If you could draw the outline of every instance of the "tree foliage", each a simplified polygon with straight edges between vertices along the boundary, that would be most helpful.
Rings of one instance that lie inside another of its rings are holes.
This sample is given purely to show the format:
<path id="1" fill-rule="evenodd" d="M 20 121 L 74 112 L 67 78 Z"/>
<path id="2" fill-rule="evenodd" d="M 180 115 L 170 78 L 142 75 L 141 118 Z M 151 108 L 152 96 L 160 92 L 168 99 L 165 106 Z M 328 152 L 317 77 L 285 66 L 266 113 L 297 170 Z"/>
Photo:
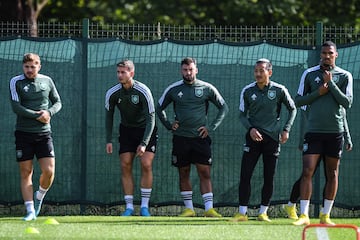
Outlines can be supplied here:
<path id="1" fill-rule="evenodd" d="M 42 10 L 47 4 L 49 0 L 15 0 L 11 1 L 5 0 L 0 1 L 0 21 L 16 21 L 25 22 L 29 25 L 30 35 L 36 37 L 37 35 L 37 20 Z"/>
<path id="2" fill-rule="evenodd" d="M 38 20 L 43 21 L 79 21 L 84 18 L 88 18 L 92 21 L 104 23 L 147 24 L 154 24 L 159 23 L 167 25 L 204 25 L 237 26 L 243 25 L 252 26 L 273 26 L 277 25 L 290 26 L 304 26 L 315 25 L 316 21 L 321 21 L 325 24 L 331 26 L 350 26 L 360 28 L 360 1 L 356 0 L 342 0 L 324 1 L 302 0 L 227 0 L 223 1 L 211 0 L 188 0 L 174 1 L 152 0 L 34 0 L 14 0 L 14 2 L 25 2 L 32 1 L 37 3 L 47 1 L 47 5 L 40 14 Z M 7 18 L 9 12 L 4 12 L 2 5 L 13 1 L 1 0 L 0 5 L 0 10 L 6 14 L 1 17 L 1 19 Z"/>

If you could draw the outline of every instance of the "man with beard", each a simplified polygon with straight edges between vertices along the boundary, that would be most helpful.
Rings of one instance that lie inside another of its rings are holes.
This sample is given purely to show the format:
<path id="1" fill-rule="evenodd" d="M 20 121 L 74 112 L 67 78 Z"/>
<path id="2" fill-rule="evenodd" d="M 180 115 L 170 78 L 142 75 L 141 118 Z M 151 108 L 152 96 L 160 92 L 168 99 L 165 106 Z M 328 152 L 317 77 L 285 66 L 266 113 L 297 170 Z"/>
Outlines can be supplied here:
<path id="1" fill-rule="evenodd" d="M 36 220 L 40 212 L 43 201 L 46 194 L 50 189 L 53 183 L 55 175 L 55 156 L 51 125 L 51 121 L 55 114 L 59 112 L 62 107 L 61 99 L 54 82 L 52 78 L 40 73 L 41 65 L 40 55 L 33 53 L 26 53 L 23 57 L 23 73 L 14 77 L 10 80 L 10 98 L 12 108 L 17 117 L 16 121 L 15 132 L 16 157 L 19 165 L 21 184 L 21 191 L 27 213 L 23 220 L 26 221 Z M 36 157 L 41 170 L 41 174 L 39 180 L 39 187 L 37 191 L 33 192 L 33 187 L 34 157 Z"/>
<path id="2" fill-rule="evenodd" d="M 178 168 L 180 185 L 180 192 L 185 205 L 185 210 L 179 215 L 182 217 L 192 217 L 196 215 L 193 206 L 192 196 L 193 194 L 190 176 L 191 164 L 195 164 L 200 181 L 200 189 L 205 207 L 204 217 L 222 217 L 213 207 L 213 196 L 210 169 L 212 164 L 211 151 L 211 139 L 209 135 L 219 126 L 228 111 L 228 107 L 225 101 L 216 88 L 212 85 L 196 78 L 198 71 L 195 58 L 186 57 L 181 63 L 181 72 L 184 79 L 174 83 L 167 87 L 159 100 L 156 111 L 161 121 L 165 127 L 173 133 L 172 165 Z M 207 121 L 207 116 L 210 101 L 218 108 L 218 112 L 215 118 L 210 124 Z M 171 103 L 173 103 L 175 115 L 173 120 L 168 119 L 164 109 Z"/>

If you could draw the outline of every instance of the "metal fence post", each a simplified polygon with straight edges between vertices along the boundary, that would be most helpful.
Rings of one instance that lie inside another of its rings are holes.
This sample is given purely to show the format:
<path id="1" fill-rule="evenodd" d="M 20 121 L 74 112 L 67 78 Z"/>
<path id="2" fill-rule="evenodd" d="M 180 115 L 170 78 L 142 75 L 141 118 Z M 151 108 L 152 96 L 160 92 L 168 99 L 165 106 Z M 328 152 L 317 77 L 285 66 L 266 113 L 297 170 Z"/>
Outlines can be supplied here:
<path id="1" fill-rule="evenodd" d="M 88 117 L 87 116 L 87 112 L 88 84 L 88 80 L 87 82 L 88 76 L 88 69 L 87 65 L 88 61 L 88 50 L 89 28 L 89 19 L 83 19 L 82 24 L 82 65 L 81 63 L 82 68 L 81 73 L 82 71 L 82 107 L 81 120 L 82 124 L 81 129 L 81 139 L 82 137 L 81 144 L 81 185 L 80 190 L 81 197 L 80 210 L 82 215 L 85 211 L 85 207 L 82 202 L 86 202 L 87 196 L 86 190 L 87 182 L 87 125 L 88 127 L 87 121 Z"/>

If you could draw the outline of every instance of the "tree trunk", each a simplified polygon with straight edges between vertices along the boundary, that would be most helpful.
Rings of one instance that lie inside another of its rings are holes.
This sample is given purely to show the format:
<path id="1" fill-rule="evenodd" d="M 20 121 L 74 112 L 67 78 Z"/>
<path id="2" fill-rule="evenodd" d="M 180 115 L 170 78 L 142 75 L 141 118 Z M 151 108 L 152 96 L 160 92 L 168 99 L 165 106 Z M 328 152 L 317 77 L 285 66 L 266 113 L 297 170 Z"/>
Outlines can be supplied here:
<path id="1" fill-rule="evenodd" d="M 45 6 L 49 0 L 21 0 L 22 2 L 23 7 L 25 15 L 25 17 L 29 30 L 30 36 L 33 37 L 37 37 L 38 35 L 38 30 L 37 19 L 41 11 Z"/>
<path id="2" fill-rule="evenodd" d="M 38 36 L 37 19 L 35 10 L 33 0 L 26 0 L 25 7 L 25 14 L 26 22 L 28 26 L 29 32 L 31 37 L 36 37 Z M 36 3 L 36 0 L 35 1 Z"/>

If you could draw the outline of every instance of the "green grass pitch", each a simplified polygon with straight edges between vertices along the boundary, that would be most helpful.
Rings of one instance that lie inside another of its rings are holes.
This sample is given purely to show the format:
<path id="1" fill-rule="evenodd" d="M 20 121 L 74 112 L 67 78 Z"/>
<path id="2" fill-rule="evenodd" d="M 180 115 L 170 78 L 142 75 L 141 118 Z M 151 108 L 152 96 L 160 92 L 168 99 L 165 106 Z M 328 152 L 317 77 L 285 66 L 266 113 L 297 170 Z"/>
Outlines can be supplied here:
<path id="1" fill-rule="evenodd" d="M 25 222 L 19 217 L 0 217 L 0 239 L 139 239 L 143 240 L 150 239 L 154 239 L 158 240 L 165 239 L 184 239 L 225 240 L 233 239 L 242 240 L 300 240 L 302 237 L 303 226 L 292 226 L 292 220 L 284 218 L 276 218 L 270 223 L 256 221 L 255 218 L 251 218 L 246 222 L 231 222 L 229 217 L 219 218 L 207 218 L 201 217 L 187 218 L 154 216 L 156 217 L 141 217 L 137 216 L 131 217 L 107 216 L 41 216 L 35 221 Z M 321 235 L 315 234 L 316 229 L 309 229 L 308 235 L 315 238 L 308 239 L 320 239 L 326 237 L 329 239 L 347 240 L 356 239 L 356 234 L 354 230 L 344 229 L 329 229 L 321 230 Z M 333 221 L 339 224 L 349 224 L 360 226 L 360 219 L 354 218 L 338 219 L 334 218 Z M 46 224 L 49 219 L 54 219 L 60 224 Z M 39 232 L 37 233 L 30 233 L 26 230 L 30 228 Z M 318 223 L 318 219 L 311 219 L 311 223 Z"/>

